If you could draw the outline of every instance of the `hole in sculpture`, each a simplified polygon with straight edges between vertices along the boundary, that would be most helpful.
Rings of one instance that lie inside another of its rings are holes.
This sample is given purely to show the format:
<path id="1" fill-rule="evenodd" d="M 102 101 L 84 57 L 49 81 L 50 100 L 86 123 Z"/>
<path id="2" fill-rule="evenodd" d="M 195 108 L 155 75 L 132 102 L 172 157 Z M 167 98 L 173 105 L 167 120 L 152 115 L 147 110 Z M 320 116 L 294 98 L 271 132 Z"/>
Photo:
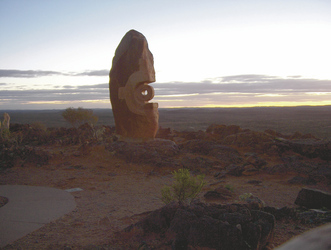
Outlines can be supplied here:
<path id="1" fill-rule="evenodd" d="M 154 97 L 154 91 L 152 87 L 146 84 L 141 84 L 143 85 L 138 86 L 135 91 L 135 96 L 136 100 L 140 102 L 144 102 L 144 103 L 149 101 L 150 100 Z"/>

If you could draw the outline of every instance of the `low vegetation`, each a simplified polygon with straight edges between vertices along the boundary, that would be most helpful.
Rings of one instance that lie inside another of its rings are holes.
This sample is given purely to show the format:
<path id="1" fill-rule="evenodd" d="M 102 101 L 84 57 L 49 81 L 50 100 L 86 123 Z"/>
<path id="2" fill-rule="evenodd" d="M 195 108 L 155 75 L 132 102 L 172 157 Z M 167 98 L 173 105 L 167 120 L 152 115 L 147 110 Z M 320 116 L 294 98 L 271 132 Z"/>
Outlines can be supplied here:
<path id="1" fill-rule="evenodd" d="M 74 145 L 94 143 L 103 140 L 111 139 L 112 129 L 108 126 L 101 126 L 97 127 L 93 126 L 99 118 L 91 112 L 80 108 L 76 110 L 69 108 L 64 112 L 64 116 L 68 118 L 70 113 L 72 116 L 70 119 L 74 127 L 70 128 L 59 127 L 55 128 L 49 128 L 42 122 L 35 121 L 30 124 L 18 124 L 16 123 L 10 124 L 10 129 L 6 128 L 3 126 L 0 127 L 0 170 L 13 167 L 13 166 L 18 164 L 22 166 L 32 160 L 38 165 L 42 165 L 47 164 L 47 159 L 49 158 L 46 151 L 39 149 L 40 146 L 49 145 Z"/>
<path id="2" fill-rule="evenodd" d="M 190 175 L 189 169 L 180 169 L 173 172 L 174 182 L 171 186 L 166 186 L 161 190 L 162 196 L 162 201 L 167 204 L 173 201 L 176 201 L 180 203 L 186 202 L 190 202 L 195 199 L 202 189 L 205 184 L 204 175 L 199 175 L 195 177 Z"/>
<path id="3" fill-rule="evenodd" d="M 81 107 L 77 108 L 77 109 L 70 107 L 71 108 L 67 108 L 62 114 L 63 118 L 68 122 L 74 127 L 76 127 L 85 123 L 87 123 L 91 126 L 93 126 L 97 123 L 98 119 L 98 117 L 97 116 L 93 114 L 93 110 L 85 109 Z"/>

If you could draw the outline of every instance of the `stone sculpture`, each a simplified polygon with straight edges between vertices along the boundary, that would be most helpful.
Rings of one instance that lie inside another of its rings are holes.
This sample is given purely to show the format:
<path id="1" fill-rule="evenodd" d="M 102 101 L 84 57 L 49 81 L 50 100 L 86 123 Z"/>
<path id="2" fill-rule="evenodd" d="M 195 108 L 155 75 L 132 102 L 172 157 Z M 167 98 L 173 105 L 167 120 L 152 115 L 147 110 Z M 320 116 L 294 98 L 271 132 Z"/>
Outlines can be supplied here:
<path id="1" fill-rule="evenodd" d="M 148 103 L 154 96 L 154 89 L 148 84 L 155 81 L 155 74 L 153 56 L 149 50 L 147 41 L 144 35 L 134 30 L 130 30 L 122 39 L 116 50 L 109 76 L 110 77 L 109 86 L 111 104 L 115 122 L 116 132 L 121 138 L 154 139 L 158 128 L 158 103 Z"/>
<path id="2" fill-rule="evenodd" d="M 10 118 L 9 114 L 8 113 L 4 113 L 4 119 L 0 127 L 1 127 L 1 130 L 5 130 L 3 129 L 9 130 Z"/>

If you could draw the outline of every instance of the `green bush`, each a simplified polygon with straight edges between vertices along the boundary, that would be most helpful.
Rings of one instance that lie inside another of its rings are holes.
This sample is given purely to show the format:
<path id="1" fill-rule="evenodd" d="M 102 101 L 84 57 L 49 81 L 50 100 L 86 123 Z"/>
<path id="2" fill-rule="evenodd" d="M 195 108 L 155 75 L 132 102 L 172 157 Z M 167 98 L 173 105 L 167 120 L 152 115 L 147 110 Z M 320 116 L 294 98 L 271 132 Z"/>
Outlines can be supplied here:
<path id="1" fill-rule="evenodd" d="M 191 176 L 188 169 L 181 169 L 173 172 L 173 176 L 175 180 L 173 184 L 169 186 L 164 187 L 161 191 L 162 195 L 162 201 L 167 204 L 173 201 L 178 201 L 180 204 L 184 202 L 190 202 L 197 197 L 197 196 L 201 191 L 205 183 L 204 179 L 205 175 L 199 175 L 195 177 Z"/>
<path id="2" fill-rule="evenodd" d="M 92 126 L 96 124 L 98 120 L 98 116 L 94 115 L 92 110 L 85 109 L 81 107 L 80 106 L 77 110 L 71 107 L 69 108 L 67 108 L 62 114 L 63 118 L 68 122 L 74 127 L 76 127 L 85 123 L 87 123 Z"/>
<path id="3" fill-rule="evenodd" d="M 253 196 L 253 194 L 251 193 L 245 193 L 241 195 L 240 194 L 239 199 L 241 201 L 245 201 Z"/>

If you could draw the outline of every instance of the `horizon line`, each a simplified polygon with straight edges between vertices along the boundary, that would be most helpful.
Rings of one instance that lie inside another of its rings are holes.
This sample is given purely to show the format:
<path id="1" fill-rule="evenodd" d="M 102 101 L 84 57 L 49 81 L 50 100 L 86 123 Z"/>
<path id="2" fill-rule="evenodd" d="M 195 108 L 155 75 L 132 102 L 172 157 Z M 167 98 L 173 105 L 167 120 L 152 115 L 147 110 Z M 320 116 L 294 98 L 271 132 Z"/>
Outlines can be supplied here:
<path id="1" fill-rule="evenodd" d="M 177 107 L 168 107 L 158 108 L 159 110 L 172 109 L 218 109 L 216 108 L 223 109 L 230 109 L 251 108 L 286 108 L 307 107 L 331 107 L 331 104 L 326 104 L 324 105 L 272 105 L 268 106 L 260 105 L 256 105 L 248 106 L 250 105 L 238 106 L 197 106 Z M 60 110 L 64 110 L 71 107 L 66 107 L 68 108 L 55 108 L 35 109 L 0 109 L 0 111 L 37 111 Z M 112 108 L 84 108 L 83 106 L 83 109 L 98 110 L 112 110 Z"/>

